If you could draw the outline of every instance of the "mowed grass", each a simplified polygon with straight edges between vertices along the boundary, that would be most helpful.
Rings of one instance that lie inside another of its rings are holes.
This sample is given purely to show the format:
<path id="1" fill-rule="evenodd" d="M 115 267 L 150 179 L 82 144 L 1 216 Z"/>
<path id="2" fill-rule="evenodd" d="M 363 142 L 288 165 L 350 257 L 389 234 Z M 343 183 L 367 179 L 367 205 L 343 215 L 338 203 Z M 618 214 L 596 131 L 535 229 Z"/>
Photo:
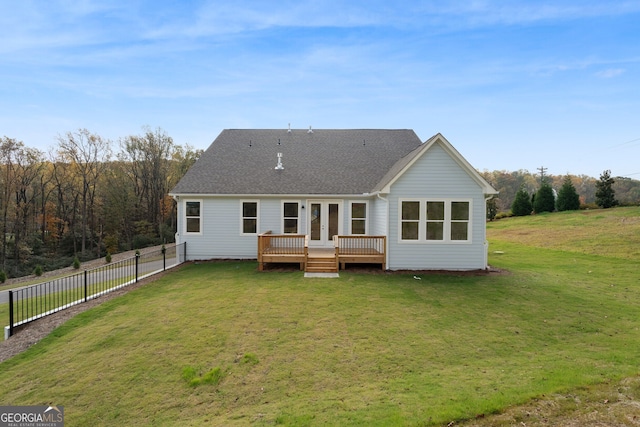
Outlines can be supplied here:
<path id="1" fill-rule="evenodd" d="M 488 235 L 491 241 L 503 240 L 543 248 L 549 248 L 578 253 L 593 254 L 625 259 L 638 262 L 640 258 L 640 207 L 626 207 L 624 208 L 558 212 L 522 217 L 515 217 L 490 223 Z"/>
<path id="2" fill-rule="evenodd" d="M 489 225 L 490 264 L 509 272 L 482 276 L 444 275 L 384 274 L 356 274 L 342 271 L 340 279 L 304 279 L 300 272 L 257 272 L 255 262 L 204 263 L 188 265 L 148 285 L 75 317 L 28 351 L 0 365 L 0 402 L 5 405 L 55 404 L 64 406 L 66 425 L 351 425 L 373 426 L 440 425 L 498 411 L 535 397 L 638 374 L 640 318 L 638 258 L 628 257 L 633 245 L 615 237 L 620 218 L 633 222 L 640 214 L 638 208 L 603 211 L 586 226 L 603 233 L 599 245 L 612 247 L 603 254 L 588 249 L 588 245 L 546 247 L 536 239 L 521 238 L 546 234 L 548 239 L 558 239 L 564 229 L 553 215 L 541 216 L 503 220 Z M 567 220 L 583 212 L 557 215 Z M 614 248 L 621 244 L 628 246 L 626 251 Z"/>

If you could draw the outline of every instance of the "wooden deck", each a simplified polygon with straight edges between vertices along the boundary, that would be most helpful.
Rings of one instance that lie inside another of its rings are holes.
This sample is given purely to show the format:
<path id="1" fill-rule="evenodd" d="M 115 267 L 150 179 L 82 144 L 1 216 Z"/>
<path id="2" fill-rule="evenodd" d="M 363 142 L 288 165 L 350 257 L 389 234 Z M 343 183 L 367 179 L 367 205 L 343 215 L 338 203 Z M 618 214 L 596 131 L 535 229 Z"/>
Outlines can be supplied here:
<path id="1" fill-rule="evenodd" d="M 340 268 L 345 269 L 347 263 L 380 264 L 384 271 L 386 264 L 386 236 L 334 236 L 334 248 L 309 248 L 307 236 L 290 234 L 276 235 L 269 232 L 258 235 L 258 271 L 263 271 L 266 263 L 299 263 L 301 270 L 309 272 L 337 272 Z"/>

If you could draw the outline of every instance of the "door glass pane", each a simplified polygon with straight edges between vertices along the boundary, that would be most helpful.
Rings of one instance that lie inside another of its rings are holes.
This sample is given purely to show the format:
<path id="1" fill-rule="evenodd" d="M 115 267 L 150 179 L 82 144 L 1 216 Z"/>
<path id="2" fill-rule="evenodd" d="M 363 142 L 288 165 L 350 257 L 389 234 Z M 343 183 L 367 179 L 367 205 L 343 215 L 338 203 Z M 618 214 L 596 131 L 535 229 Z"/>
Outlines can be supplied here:
<path id="1" fill-rule="evenodd" d="M 321 203 L 311 203 L 310 212 L 311 217 L 310 232 L 310 236 L 311 240 L 321 240 Z"/>
<path id="2" fill-rule="evenodd" d="M 328 206 L 329 213 L 328 211 L 329 219 L 327 240 L 332 240 L 335 235 L 339 234 L 338 227 L 339 222 L 338 207 L 339 205 L 335 203 L 330 203 Z"/>

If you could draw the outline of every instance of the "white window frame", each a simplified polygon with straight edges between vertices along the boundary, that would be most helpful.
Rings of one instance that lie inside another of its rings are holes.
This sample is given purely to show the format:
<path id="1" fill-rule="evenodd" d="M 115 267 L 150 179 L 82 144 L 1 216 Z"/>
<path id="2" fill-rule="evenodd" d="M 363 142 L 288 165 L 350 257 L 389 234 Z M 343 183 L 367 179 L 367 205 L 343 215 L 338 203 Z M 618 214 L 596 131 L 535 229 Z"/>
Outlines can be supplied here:
<path id="1" fill-rule="evenodd" d="M 365 224 L 365 230 L 364 234 L 356 234 L 357 236 L 364 235 L 369 235 L 369 204 L 367 200 L 360 201 L 356 200 L 352 200 L 349 204 L 348 222 L 349 228 L 349 235 L 353 235 L 353 220 L 364 220 Z M 365 218 L 352 218 L 353 206 L 355 204 L 365 204 Z"/>
<path id="2" fill-rule="evenodd" d="M 184 199 L 183 202 L 184 212 L 183 219 L 184 223 L 183 228 L 185 235 L 199 235 L 203 234 L 203 199 Z M 190 203 L 195 202 L 199 203 L 199 216 L 197 217 L 199 220 L 199 228 L 198 226 L 199 231 L 195 232 L 191 231 L 188 231 L 187 227 L 188 219 L 191 218 L 196 218 L 196 216 L 191 216 L 187 215 L 187 203 Z"/>
<path id="3" fill-rule="evenodd" d="M 285 219 L 295 219 L 293 217 L 285 217 L 285 204 L 291 203 L 292 204 L 294 203 L 298 205 L 297 211 L 299 216 L 295 217 L 297 221 L 297 229 L 295 233 L 286 233 L 289 234 L 301 234 L 301 215 L 302 203 L 298 200 L 282 200 L 281 205 L 281 233 L 285 235 Z"/>
<path id="4" fill-rule="evenodd" d="M 461 198 L 400 198 L 398 201 L 398 243 L 405 244 L 472 244 L 473 209 L 473 200 Z M 427 220 L 426 216 L 427 202 L 443 202 L 445 212 L 443 230 L 443 240 L 427 240 Z M 402 202 L 420 202 L 419 206 L 418 239 L 415 240 L 402 238 Z M 451 207 L 453 202 L 459 202 L 468 203 L 469 209 L 469 218 L 467 221 L 467 240 L 455 240 L 451 239 L 451 226 L 452 222 L 466 222 L 461 220 L 451 220 Z"/>
<path id="5" fill-rule="evenodd" d="M 243 199 L 245 200 L 240 200 L 239 211 L 240 235 L 245 236 L 255 236 L 259 233 L 260 229 L 260 200 L 250 199 Z M 244 217 L 244 203 L 256 203 L 256 218 L 255 216 L 256 224 L 256 231 L 252 233 L 244 233 L 244 220 L 248 218 L 254 218 L 252 217 Z"/>

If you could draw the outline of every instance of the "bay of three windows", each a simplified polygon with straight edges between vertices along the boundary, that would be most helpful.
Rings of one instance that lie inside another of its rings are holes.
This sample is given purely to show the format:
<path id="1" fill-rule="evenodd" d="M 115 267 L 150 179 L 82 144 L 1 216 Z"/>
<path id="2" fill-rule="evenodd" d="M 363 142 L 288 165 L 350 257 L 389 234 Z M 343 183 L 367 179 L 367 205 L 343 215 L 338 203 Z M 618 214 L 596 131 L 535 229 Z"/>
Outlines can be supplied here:
<path id="1" fill-rule="evenodd" d="M 406 200 L 400 200 L 400 240 L 405 241 L 470 241 L 470 201 L 444 200 Z"/>

